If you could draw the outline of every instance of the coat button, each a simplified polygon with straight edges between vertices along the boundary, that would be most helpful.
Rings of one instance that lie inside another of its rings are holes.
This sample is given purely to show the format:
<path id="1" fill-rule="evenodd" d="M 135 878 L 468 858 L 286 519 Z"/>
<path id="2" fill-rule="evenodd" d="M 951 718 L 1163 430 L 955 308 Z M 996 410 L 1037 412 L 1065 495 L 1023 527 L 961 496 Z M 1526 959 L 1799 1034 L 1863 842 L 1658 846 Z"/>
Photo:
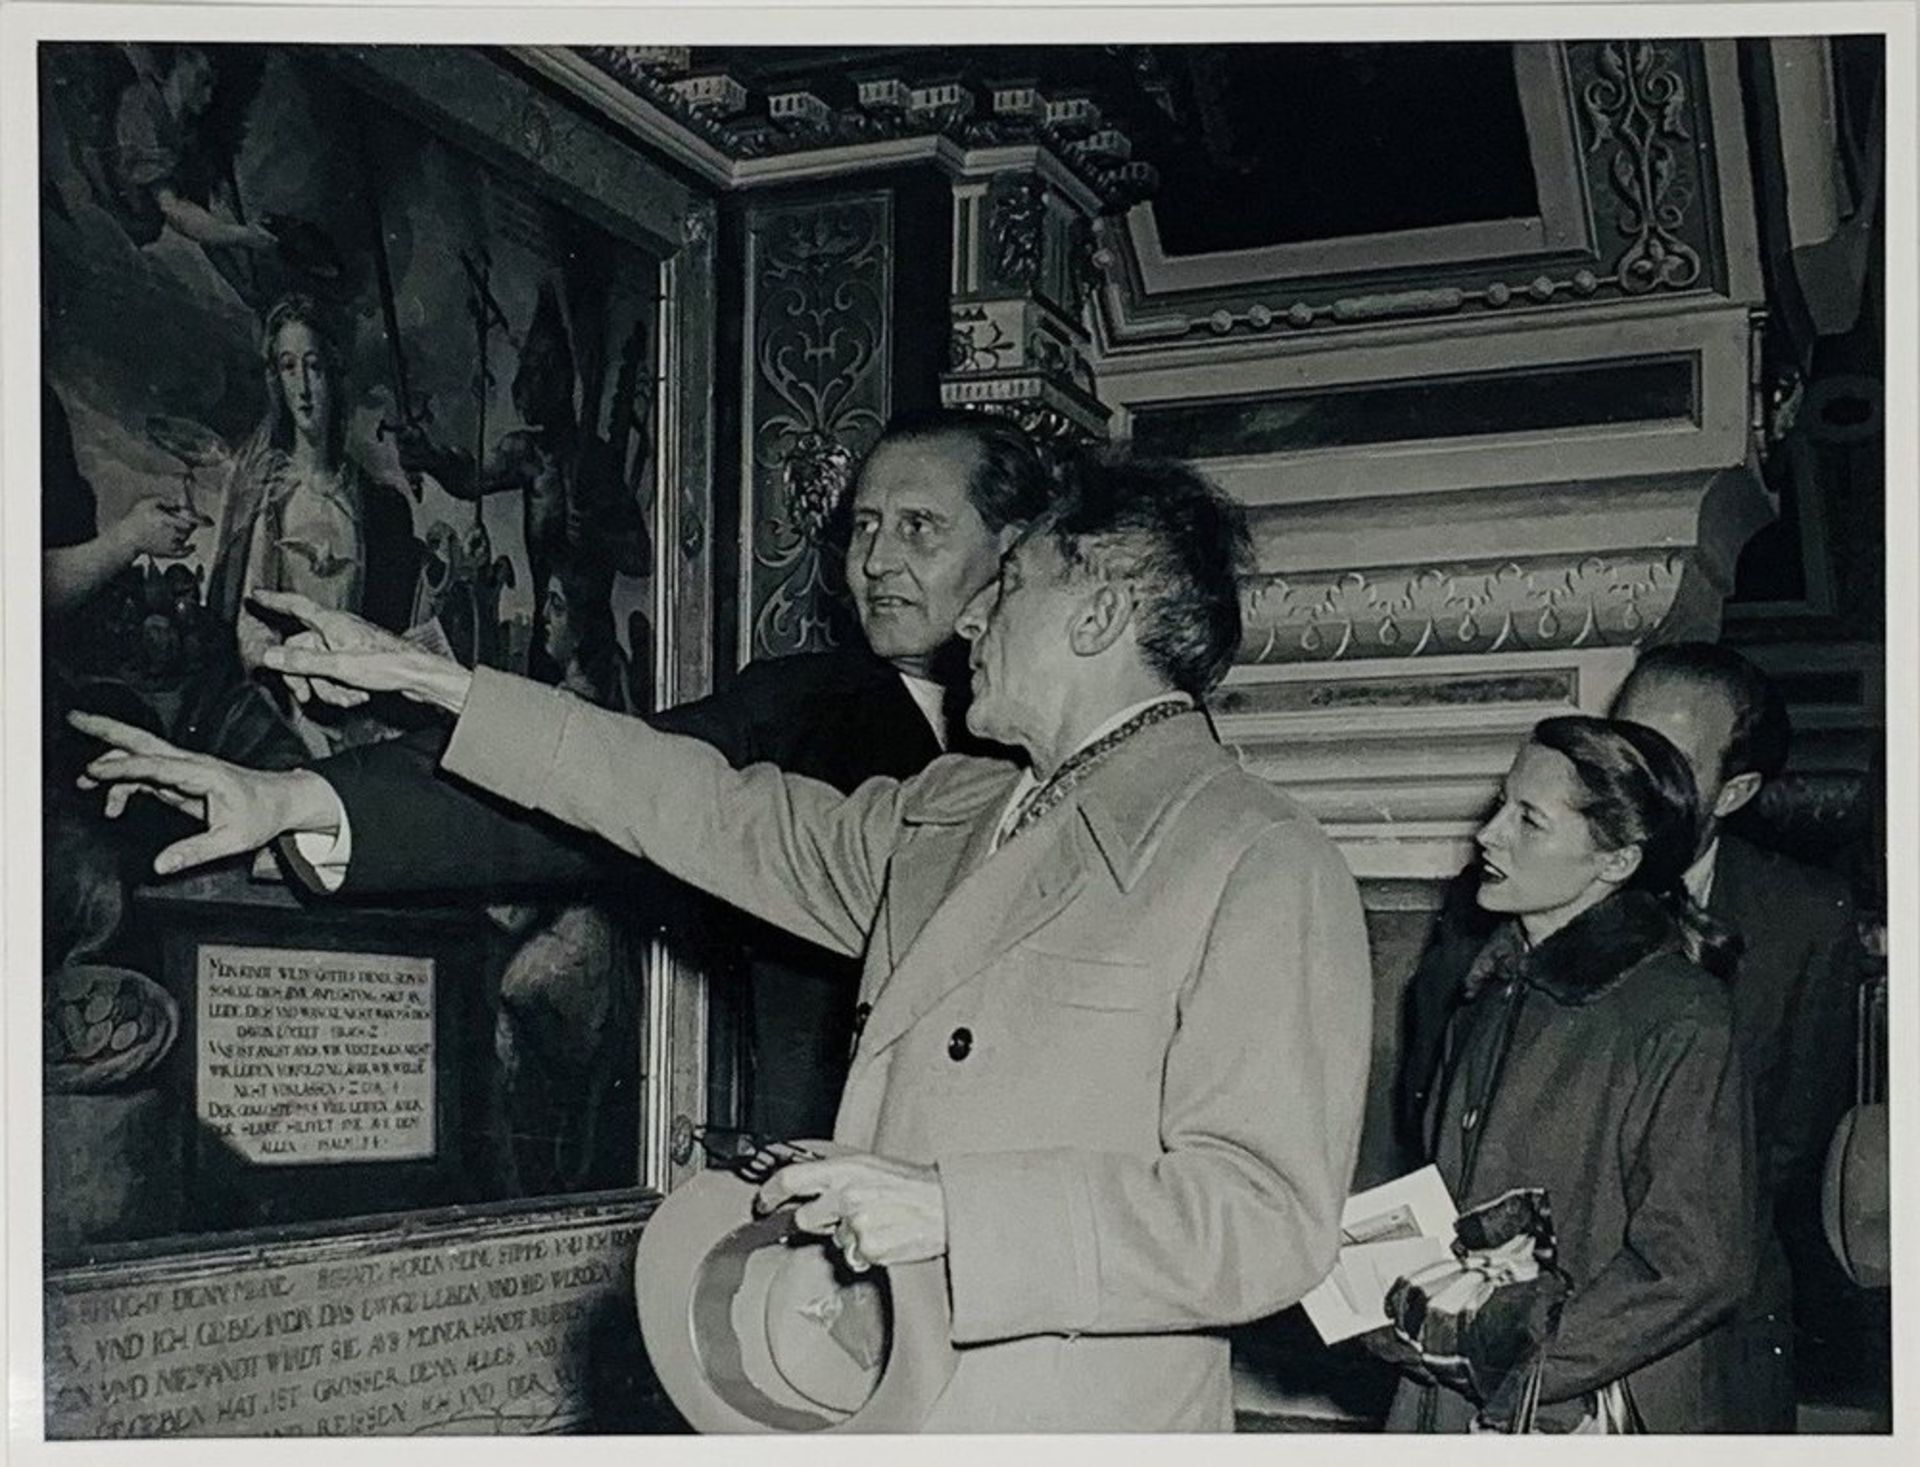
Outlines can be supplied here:
<path id="1" fill-rule="evenodd" d="M 948 1050 L 949 1058 L 955 1062 L 963 1061 L 971 1052 L 973 1041 L 971 1030 L 963 1026 L 955 1029 L 949 1039 Z"/>

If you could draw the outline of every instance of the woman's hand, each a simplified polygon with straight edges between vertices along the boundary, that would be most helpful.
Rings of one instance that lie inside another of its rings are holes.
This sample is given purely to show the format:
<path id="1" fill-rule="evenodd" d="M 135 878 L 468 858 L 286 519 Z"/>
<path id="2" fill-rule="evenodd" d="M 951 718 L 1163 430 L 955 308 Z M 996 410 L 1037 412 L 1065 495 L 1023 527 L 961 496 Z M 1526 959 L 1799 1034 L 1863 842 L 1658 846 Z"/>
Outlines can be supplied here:
<path id="1" fill-rule="evenodd" d="M 463 706 L 472 677 L 466 668 L 349 613 L 322 608 L 303 594 L 261 591 L 251 598 L 260 607 L 299 622 L 305 629 L 263 655 L 263 665 L 282 674 L 299 702 L 314 698 L 337 707 L 356 707 L 377 692 L 392 692 L 457 715 Z"/>

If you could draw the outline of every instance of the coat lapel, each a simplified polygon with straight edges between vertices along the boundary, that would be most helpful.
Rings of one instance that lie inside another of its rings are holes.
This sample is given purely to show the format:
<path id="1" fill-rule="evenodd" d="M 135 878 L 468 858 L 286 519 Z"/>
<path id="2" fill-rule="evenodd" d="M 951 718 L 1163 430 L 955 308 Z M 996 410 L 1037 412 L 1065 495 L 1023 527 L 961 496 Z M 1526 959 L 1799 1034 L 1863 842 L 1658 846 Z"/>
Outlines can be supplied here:
<path id="1" fill-rule="evenodd" d="M 877 995 L 859 1042 L 859 1059 L 875 1058 L 957 987 L 1000 961 L 1013 947 L 1057 917 L 1095 876 L 1128 890 L 1148 861 L 1166 819 L 1193 791 L 1225 766 L 1226 758 L 1199 716 L 1176 718 L 1141 732 L 1086 784 L 1075 801 L 995 853 L 990 844 L 1012 780 L 1000 787 L 996 800 L 974 804 L 963 832 L 954 826 L 924 834 L 911 862 L 896 862 L 887 905 L 887 931 L 893 971 Z"/>
<path id="2" fill-rule="evenodd" d="M 997 806 L 983 812 L 960 845 L 960 859 L 946 868 L 958 883 L 934 890 L 935 862 L 915 863 L 911 897 L 897 887 L 894 896 L 908 896 L 900 927 L 905 949 L 895 948 L 895 968 L 877 998 L 858 1045 L 862 1058 L 877 1056 L 957 987 L 997 962 L 1010 948 L 1057 916 L 1083 887 L 1088 872 L 1072 821 L 1051 821 L 995 853 L 989 850 L 999 811 Z M 904 930 L 912 908 L 928 911 L 915 932 Z M 890 897 L 889 936 L 896 932 Z"/>

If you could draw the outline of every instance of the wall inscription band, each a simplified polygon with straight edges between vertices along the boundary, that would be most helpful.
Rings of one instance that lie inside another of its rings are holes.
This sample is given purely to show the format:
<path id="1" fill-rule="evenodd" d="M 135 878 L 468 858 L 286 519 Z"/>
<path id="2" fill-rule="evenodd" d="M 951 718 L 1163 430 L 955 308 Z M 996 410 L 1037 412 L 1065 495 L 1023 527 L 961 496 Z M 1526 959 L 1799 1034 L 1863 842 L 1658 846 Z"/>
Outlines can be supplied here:
<path id="1" fill-rule="evenodd" d="M 632 1321 L 630 1266 L 635 1241 L 653 1198 L 487 1215 L 412 1215 L 404 1227 L 287 1241 L 260 1234 L 239 1236 L 216 1252 L 95 1265 L 49 1274 L 45 1295 L 46 1433 L 50 1439 L 206 1436 L 341 1436 L 555 1432 L 590 1424 L 598 1429 L 656 1429 L 665 1412 L 652 1396 L 635 1348 L 609 1358 L 607 1320 Z"/>

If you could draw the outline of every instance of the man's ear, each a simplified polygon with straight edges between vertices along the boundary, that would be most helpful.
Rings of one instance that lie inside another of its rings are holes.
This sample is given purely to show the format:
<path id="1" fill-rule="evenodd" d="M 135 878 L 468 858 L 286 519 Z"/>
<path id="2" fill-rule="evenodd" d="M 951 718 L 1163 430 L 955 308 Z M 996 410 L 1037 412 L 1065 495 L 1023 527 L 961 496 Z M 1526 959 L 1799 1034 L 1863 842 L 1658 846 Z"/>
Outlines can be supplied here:
<path id="1" fill-rule="evenodd" d="M 1622 885 L 1633 876 L 1641 864 L 1643 853 L 1641 846 L 1636 842 L 1602 854 L 1599 876 L 1601 880 L 1616 887 Z"/>
<path id="2" fill-rule="evenodd" d="M 1724 783 L 1715 802 L 1712 812 L 1715 819 L 1725 820 L 1751 802 L 1758 794 L 1764 782 L 1762 776 L 1756 772 L 1746 771 L 1734 776 Z"/>
<path id="3" fill-rule="evenodd" d="M 1069 628 L 1069 645 L 1076 655 L 1084 657 L 1097 655 L 1113 645 L 1131 623 L 1134 601 L 1126 586 L 1108 581 L 1098 581 L 1076 614 Z"/>

